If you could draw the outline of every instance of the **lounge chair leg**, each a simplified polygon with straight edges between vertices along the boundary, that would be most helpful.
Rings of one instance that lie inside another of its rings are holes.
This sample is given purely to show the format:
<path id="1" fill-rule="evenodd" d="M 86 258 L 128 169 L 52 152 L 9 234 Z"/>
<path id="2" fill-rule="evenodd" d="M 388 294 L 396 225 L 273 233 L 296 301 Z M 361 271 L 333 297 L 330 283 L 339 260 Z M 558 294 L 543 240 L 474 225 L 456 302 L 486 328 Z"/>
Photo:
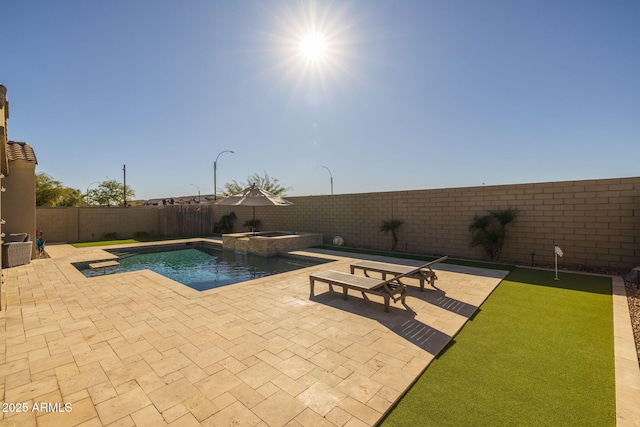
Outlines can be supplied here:
<path id="1" fill-rule="evenodd" d="M 343 286 L 343 296 L 344 300 L 347 300 L 348 298 L 348 288 L 345 286 Z"/>
<path id="2" fill-rule="evenodd" d="M 434 272 L 434 274 L 430 275 L 428 279 L 428 283 L 431 287 L 435 288 L 435 281 L 437 278 L 437 277 Z"/>
<path id="3" fill-rule="evenodd" d="M 384 298 L 384 306 L 385 312 L 389 312 L 390 298 L 390 296 L 389 295 L 385 295 Z"/>
<path id="4" fill-rule="evenodd" d="M 314 296 L 314 280 L 311 276 L 310 279 L 310 296 Z"/>

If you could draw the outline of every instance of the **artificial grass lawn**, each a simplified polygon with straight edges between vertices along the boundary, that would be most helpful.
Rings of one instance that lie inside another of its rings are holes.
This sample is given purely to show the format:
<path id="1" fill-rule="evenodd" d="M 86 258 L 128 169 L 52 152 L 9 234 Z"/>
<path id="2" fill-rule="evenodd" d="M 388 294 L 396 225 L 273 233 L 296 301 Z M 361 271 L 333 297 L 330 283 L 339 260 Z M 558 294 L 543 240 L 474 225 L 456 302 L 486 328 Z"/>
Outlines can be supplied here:
<path id="1" fill-rule="evenodd" d="M 501 283 L 484 303 L 475 317 L 469 321 L 440 356 L 430 366 L 380 425 L 385 426 L 471 426 L 492 425 L 589 426 L 616 426 L 612 299 L 610 278 L 560 272 L 558 282 L 553 272 L 515 268 Z"/>
<path id="2" fill-rule="evenodd" d="M 71 245 L 77 248 L 89 247 L 98 246 L 104 246 L 124 244 L 133 243 L 150 242 L 159 241 L 172 240 L 185 239 L 190 237 L 175 237 L 160 236 L 156 237 L 149 237 L 133 239 L 105 240 L 99 241 L 77 242 L 71 243 Z M 202 236 L 192 236 L 195 237 L 204 237 Z"/>
<path id="3" fill-rule="evenodd" d="M 141 240 L 133 239 L 121 239 L 119 240 L 109 240 L 101 241 L 79 242 L 71 243 L 71 245 L 77 248 L 80 248 L 96 246 L 104 246 L 120 244 L 137 243 Z"/>

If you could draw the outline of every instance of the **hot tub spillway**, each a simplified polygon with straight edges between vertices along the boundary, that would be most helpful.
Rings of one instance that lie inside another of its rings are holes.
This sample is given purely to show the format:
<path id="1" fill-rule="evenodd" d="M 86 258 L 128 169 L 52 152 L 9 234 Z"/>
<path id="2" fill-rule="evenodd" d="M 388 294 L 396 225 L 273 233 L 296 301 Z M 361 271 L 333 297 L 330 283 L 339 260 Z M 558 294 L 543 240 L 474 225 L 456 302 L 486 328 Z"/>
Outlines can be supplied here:
<path id="1" fill-rule="evenodd" d="M 232 250 L 241 253 L 249 253 L 264 256 L 275 256 L 279 253 L 302 249 L 313 246 L 323 245 L 323 235 L 319 233 L 276 231 L 267 231 L 254 233 L 250 232 L 244 233 L 237 233 L 223 234 L 223 249 Z"/>

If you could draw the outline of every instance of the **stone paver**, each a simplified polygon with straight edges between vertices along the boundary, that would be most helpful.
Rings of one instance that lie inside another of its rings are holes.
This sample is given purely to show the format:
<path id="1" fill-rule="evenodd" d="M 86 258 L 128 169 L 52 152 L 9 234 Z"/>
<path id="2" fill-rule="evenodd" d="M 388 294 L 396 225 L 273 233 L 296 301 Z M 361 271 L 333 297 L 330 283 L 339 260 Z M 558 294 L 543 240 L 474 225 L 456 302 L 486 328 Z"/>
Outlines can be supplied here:
<path id="1" fill-rule="evenodd" d="M 4 270 L 3 310 L 0 314 L 0 375 L 4 402 L 71 403 L 73 412 L 0 413 L 0 425 L 206 425 L 301 425 L 352 426 L 373 425 L 382 417 L 457 332 L 500 282 L 505 272 L 449 265 L 437 265 L 438 289 L 420 292 L 417 281 L 410 287 L 405 306 L 393 303 L 389 313 L 384 313 L 382 300 L 372 297 L 367 301 L 353 291 L 347 302 L 318 283 L 315 296 L 309 297 L 309 273 L 330 269 L 348 272 L 351 259 L 317 250 L 314 255 L 336 259 L 333 263 L 211 290 L 199 292 L 148 271 L 85 279 L 69 262 L 107 259 L 112 256 L 98 248 L 76 249 L 68 245 L 49 245 L 46 250 L 52 258 L 34 260 L 31 264 Z M 632 402 L 637 383 L 630 381 L 623 401 Z M 619 407 L 619 422 L 636 415 Z"/>

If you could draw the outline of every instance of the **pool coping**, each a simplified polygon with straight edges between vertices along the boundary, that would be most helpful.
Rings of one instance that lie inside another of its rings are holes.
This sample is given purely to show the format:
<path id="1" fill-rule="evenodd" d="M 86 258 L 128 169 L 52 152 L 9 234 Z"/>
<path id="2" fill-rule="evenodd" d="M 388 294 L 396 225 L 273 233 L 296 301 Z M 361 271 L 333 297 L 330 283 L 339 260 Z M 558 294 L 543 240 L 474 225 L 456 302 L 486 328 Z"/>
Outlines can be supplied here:
<path id="1" fill-rule="evenodd" d="M 234 285 L 240 283 L 254 281 L 267 277 L 293 272 L 318 265 L 327 264 L 333 261 L 336 261 L 335 257 L 329 257 L 322 255 L 317 255 L 301 250 L 295 250 L 277 253 L 280 257 L 285 258 L 307 260 L 313 261 L 320 260 L 324 261 L 316 264 L 302 267 L 291 270 L 269 274 L 262 277 L 244 280 L 208 289 L 198 289 L 194 288 L 188 284 L 184 284 L 167 276 L 157 273 L 150 269 L 145 269 L 125 271 L 106 271 L 106 268 L 119 266 L 118 261 L 124 254 L 115 254 L 114 251 L 126 249 L 134 249 L 173 246 L 177 250 L 191 248 L 190 244 L 196 244 L 201 243 L 214 246 L 223 251 L 228 251 L 243 255 L 263 258 L 267 261 L 276 257 L 272 256 L 268 257 L 262 257 L 259 255 L 242 253 L 232 249 L 224 248 L 219 241 L 208 239 L 187 239 L 189 240 L 178 241 L 174 240 L 160 244 L 148 245 L 144 242 L 131 244 L 116 245 L 105 247 L 101 247 L 100 258 L 87 260 L 76 261 L 70 262 L 83 276 L 89 279 L 108 275 L 129 273 L 137 271 L 148 271 L 149 273 L 158 274 L 163 277 L 174 281 L 198 292 L 204 292 L 221 287 Z M 85 271 L 94 273 L 90 275 L 85 275 Z M 103 274 L 98 273 L 104 268 Z"/>

